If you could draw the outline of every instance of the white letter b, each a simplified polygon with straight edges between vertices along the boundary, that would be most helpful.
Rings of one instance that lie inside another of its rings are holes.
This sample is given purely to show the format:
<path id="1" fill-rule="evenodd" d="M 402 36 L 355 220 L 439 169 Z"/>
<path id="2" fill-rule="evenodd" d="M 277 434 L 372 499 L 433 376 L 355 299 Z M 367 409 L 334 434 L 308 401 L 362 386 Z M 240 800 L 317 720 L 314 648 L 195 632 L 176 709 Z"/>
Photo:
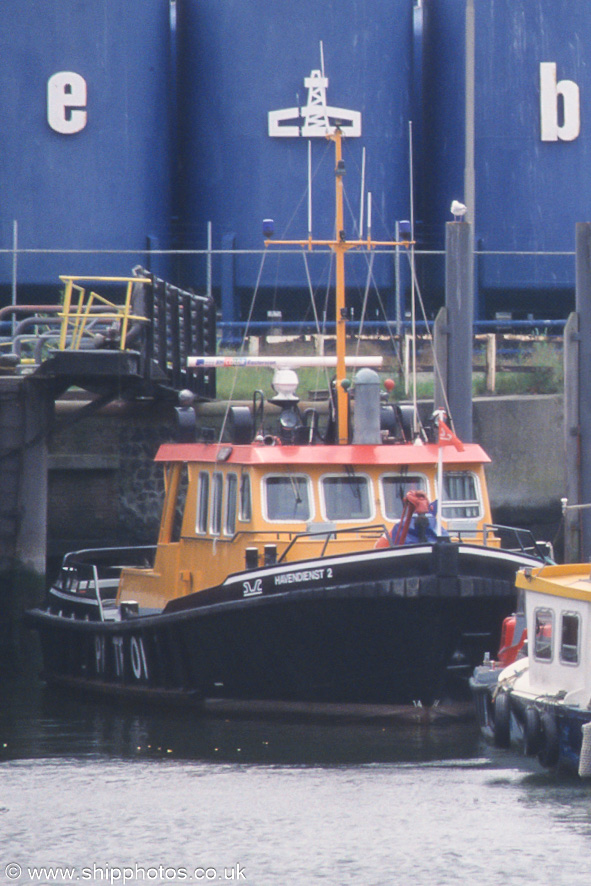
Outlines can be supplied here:
<path id="1" fill-rule="evenodd" d="M 572 141 L 578 137 L 580 130 L 580 111 L 579 88 L 577 84 L 571 80 L 556 81 L 556 62 L 540 63 L 540 100 L 541 122 L 541 141 L 555 141 L 559 140 Z M 559 124 L 559 96 L 562 96 L 562 124 Z"/>

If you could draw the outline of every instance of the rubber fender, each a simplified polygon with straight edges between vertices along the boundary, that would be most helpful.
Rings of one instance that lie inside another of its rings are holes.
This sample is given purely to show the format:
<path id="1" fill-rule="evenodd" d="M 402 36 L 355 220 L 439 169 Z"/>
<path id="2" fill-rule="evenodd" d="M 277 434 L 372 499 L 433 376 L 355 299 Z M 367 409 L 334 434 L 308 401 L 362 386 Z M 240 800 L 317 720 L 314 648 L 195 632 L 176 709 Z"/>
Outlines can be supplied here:
<path id="1" fill-rule="evenodd" d="M 511 714 L 510 697 L 507 692 L 499 692 L 494 699 L 494 743 L 496 747 L 502 748 L 506 749 L 510 747 L 510 722 Z"/>
<path id="2" fill-rule="evenodd" d="M 538 754 L 538 759 L 541 765 L 546 768 L 552 768 L 557 765 L 559 757 L 559 746 L 558 729 L 555 717 L 547 711 L 541 714 L 540 718 L 541 740 L 541 745 Z"/>
<path id="3" fill-rule="evenodd" d="M 534 706 L 530 706 L 525 710 L 524 725 L 524 752 L 526 756 L 534 756 L 540 752 L 542 744 L 542 735 L 539 711 Z"/>

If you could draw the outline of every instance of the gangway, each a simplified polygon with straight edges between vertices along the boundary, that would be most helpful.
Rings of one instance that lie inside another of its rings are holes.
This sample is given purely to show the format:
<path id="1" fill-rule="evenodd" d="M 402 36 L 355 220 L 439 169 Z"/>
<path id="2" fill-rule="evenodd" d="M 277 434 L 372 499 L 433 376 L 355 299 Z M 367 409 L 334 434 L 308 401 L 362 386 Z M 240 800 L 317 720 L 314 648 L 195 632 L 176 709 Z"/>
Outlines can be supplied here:
<path id="1" fill-rule="evenodd" d="M 215 370 L 209 369 L 195 373 L 187 370 L 187 357 L 196 353 L 216 354 L 216 312 L 214 299 L 177 288 L 137 266 L 130 277 L 88 277 L 65 275 L 60 277 L 63 287 L 62 306 L 38 306 L 44 309 L 20 321 L 11 337 L 4 342 L 10 349 L 1 351 L 0 364 L 18 374 L 27 374 L 48 382 L 56 399 L 72 386 L 101 395 L 102 401 L 117 398 L 151 397 L 176 399 L 179 391 L 187 388 L 200 400 L 216 399 Z"/>

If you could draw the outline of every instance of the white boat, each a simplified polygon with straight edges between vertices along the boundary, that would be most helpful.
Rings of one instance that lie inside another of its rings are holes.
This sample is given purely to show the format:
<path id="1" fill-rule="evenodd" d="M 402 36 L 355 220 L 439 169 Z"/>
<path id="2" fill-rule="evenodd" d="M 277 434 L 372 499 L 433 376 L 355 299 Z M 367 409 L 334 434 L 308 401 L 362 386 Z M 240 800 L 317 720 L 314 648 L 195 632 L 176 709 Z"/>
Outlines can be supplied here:
<path id="1" fill-rule="evenodd" d="M 491 733 L 497 746 L 507 748 L 514 744 L 521 746 L 527 756 L 536 756 L 545 768 L 564 767 L 576 770 L 580 776 L 591 776 L 591 567 L 588 563 L 523 568 L 516 574 L 517 591 L 522 591 L 528 640 L 523 655 L 500 671 L 491 662 L 476 669 L 471 684 L 482 729 Z M 485 672 L 488 668 L 490 676 L 487 684 Z"/>

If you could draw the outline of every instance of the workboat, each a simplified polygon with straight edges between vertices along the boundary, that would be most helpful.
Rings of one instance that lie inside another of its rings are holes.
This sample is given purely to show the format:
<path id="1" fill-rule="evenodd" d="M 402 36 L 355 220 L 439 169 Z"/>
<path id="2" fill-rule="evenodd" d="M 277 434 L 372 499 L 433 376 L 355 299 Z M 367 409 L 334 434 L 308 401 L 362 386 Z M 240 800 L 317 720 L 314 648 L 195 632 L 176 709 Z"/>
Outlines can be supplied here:
<path id="1" fill-rule="evenodd" d="M 297 395 L 298 377 L 288 358 L 258 359 L 276 363 L 271 408 L 258 391 L 251 405 L 231 405 L 220 438 L 190 430 L 196 411 L 188 404 L 178 408 L 183 438 L 161 446 L 155 459 L 164 468 L 165 492 L 159 537 L 153 548 L 69 552 L 43 605 L 29 614 L 41 637 L 45 678 L 52 683 L 122 695 L 194 701 L 305 705 L 429 705 L 460 690 L 466 699 L 468 677 L 485 652 L 497 648 L 502 621 L 514 609 L 516 569 L 541 563 L 545 555 L 529 533 L 493 526 L 485 476 L 488 457 L 479 445 L 457 440 L 450 416 L 439 414 L 421 427 L 415 409 L 391 403 L 370 358 L 359 357 L 353 384 L 347 376 L 344 262 L 346 251 L 387 245 L 370 239 L 348 240 L 343 223 L 341 131 L 337 128 L 330 136 L 335 143 L 336 235 L 334 240 L 273 241 L 311 250 L 318 241 L 333 251 L 336 259 L 336 358 L 326 417 L 314 403 L 303 410 Z M 194 357 L 187 361 L 192 368 L 247 363 L 248 358 Z M 271 245 L 271 223 L 264 221 L 265 243 Z"/>
<path id="2" fill-rule="evenodd" d="M 506 667 L 499 669 L 487 662 L 475 671 L 471 686 L 476 698 L 480 725 L 485 732 L 492 735 L 497 746 L 507 748 L 516 743 L 529 756 L 537 756 L 542 766 L 547 768 L 564 767 L 586 776 L 591 775 L 591 655 L 589 637 L 591 622 L 591 577 L 589 564 L 567 564 L 524 568 L 519 570 L 515 584 L 523 595 L 525 624 L 516 631 L 523 637 L 523 626 L 528 639 Z M 493 675 L 486 686 L 486 669 Z"/>

